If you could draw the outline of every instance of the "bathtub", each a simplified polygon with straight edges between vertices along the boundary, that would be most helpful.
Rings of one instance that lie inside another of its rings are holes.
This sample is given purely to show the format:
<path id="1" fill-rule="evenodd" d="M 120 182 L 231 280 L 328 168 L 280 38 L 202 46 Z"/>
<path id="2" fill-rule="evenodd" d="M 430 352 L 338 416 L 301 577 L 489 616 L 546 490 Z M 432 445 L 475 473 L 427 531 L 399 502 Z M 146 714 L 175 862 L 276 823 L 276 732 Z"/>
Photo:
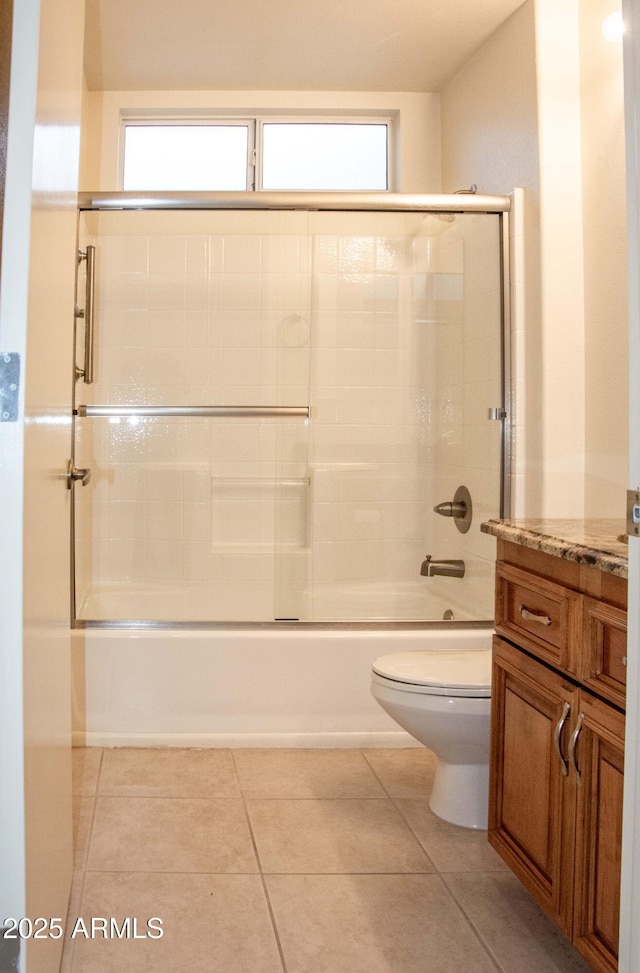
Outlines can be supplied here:
<path id="1" fill-rule="evenodd" d="M 288 626 L 157 628 L 86 628 L 72 631 L 74 744 L 79 746 L 202 747 L 389 747 L 418 745 L 386 715 L 370 694 L 370 669 L 373 659 L 385 653 L 432 647 L 443 649 L 489 647 L 493 628 L 488 622 L 467 623 L 439 622 L 420 627 Z"/>

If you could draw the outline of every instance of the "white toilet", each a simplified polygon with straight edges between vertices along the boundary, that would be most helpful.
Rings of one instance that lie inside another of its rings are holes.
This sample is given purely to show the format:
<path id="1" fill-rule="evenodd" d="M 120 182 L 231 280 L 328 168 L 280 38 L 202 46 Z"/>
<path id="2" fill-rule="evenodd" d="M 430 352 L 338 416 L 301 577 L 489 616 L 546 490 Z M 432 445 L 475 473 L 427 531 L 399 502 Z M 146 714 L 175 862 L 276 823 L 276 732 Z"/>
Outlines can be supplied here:
<path id="1" fill-rule="evenodd" d="M 491 688 L 491 648 L 483 649 L 410 651 L 383 656 L 375 660 L 372 667 L 371 693 L 383 709 L 401 726 L 436 755 L 437 764 L 430 805 L 435 814 L 448 821 L 468 828 L 487 829 Z"/>

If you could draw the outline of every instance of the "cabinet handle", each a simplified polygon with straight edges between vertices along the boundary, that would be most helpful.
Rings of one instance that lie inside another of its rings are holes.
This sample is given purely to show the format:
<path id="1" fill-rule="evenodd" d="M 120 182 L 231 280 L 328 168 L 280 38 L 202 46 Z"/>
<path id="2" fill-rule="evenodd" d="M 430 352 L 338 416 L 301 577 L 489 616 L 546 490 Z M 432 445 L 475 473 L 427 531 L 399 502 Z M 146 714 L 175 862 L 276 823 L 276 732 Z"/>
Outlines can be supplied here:
<path id="1" fill-rule="evenodd" d="M 569 760 L 571 767 L 575 772 L 578 782 L 581 782 L 581 773 L 577 764 L 575 752 L 579 736 L 581 732 L 584 719 L 584 713 L 580 713 L 575 729 L 570 738 L 569 751 Z"/>
<path id="2" fill-rule="evenodd" d="M 562 752 L 561 739 L 562 732 L 570 712 L 570 704 L 565 701 L 561 716 L 555 728 L 553 739 L 555 748 L 561 763 L 562 774 L 567 777 L 569 770 L 568 763 Z"/>
<path id="3" fill-rule="evenodd" d="M 545 615 L 535 613 L 528 610 L 524 605 L 520 605 L 519 610 L 521 615 L 524 620 L 536 622 L 545 626 L 550 626 L 552 623 L 552 619 Z"/>

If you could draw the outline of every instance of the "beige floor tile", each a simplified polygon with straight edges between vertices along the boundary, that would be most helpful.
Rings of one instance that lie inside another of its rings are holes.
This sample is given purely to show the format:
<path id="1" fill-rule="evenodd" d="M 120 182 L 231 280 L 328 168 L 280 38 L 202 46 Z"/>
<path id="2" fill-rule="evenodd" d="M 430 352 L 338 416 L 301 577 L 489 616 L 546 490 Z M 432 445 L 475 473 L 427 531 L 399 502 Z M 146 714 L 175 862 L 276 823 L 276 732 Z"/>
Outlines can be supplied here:
<path id="1" fill-rule="evenodd" d="M 267 876 L 266 881 L 288 973 L 462 973 L 496 973 L 494 965 L 448 893 L 440 878 L 434 875 L 365 875 L 335 876 L 309 875 L 293 876 Z"/>
<path id="2" fill-rule="evenodd" d="M 128 748 L 104 749 L 99 785 L 99 794 L 118 796 L 206 798 L 228 798 L 241 797 L 231 751 L 226 749 L 190 749 L 160 748 L 144 749 Z"/>
<path id="3" fill-rule="evenodd" d="M 242 801 L 229 799 L 212 800 L 198 799 L 100 797 L 97 801 L 87 867 L 94 870 L 173 872 L 256 872 L 257 864 Z"/>
<path id="4" fill-rule="evenodd" d="M 366 872 L 427 872 L 433 870 L 433 866 L 399 814 L 388 799 L 348 800 L 247 800 L 247 807 L 263 872 L 361 873 Z"/>
<path id="5" fill-rule="evenodd" d="M 436 763 L 435 755 L 423 746 L 414 748 L 388 749 L 365 749 L 362 754 L 375 772 L 389 796 L 401 798 L 428 798 L 431 792 Z"/>
<path id="6" fill-rule="evenodd" d="M 72 787 L 74 795 L 88 796 L 95 794 L 96 790 L 103 752 L 101 748 L 73 747 L 72 752 Z"/>
<path id="7" fill-rule="evenodd" d="M 550 921 L 515 877 L 509 872 L 488 874 L 449 874 L 442 877 L 458 903 L 468 916 L 478 934 L 505 973 L 589 973 L 590 968 Z"/>
<path id="8" fill-rule="evenodd" d="M 508 871 L 507 867 L 499 856 L 489 844 L 487 838 L 487 832 L 457 826 L 441 819 L 432 812 L 426 800 L 403 800 L 395 800 L 396 806 L 429 856 L 438 871 L 447 872 L 496 871 Z"/>
<path id="9" fill-rule="evenodd" d="M 282 973 L 282 967 L 260 877 L 251 875 L 172 875 L 117 873 L 90 873 L 87 877 L 80 916 L 87 924 L 91 917 L 115 918 L 121 929 L 124 918 L 137 919 L 137 936 L 147 936 L 147 919 L 157 917 L 162 920 L 162 938 L 115 939 L 98 936 L 94 939 L 85 938 L 80 930 L 73 941 L 66 941 L 73 973 Z M 67 936 L 74 927 L 67 923 Z"/>
<path id="10" fill-rule="evenodd" d="M 234 755 L 241 787 L 244 795 L 250 798 L 358 798 L 384 797 L 385 793 L 360 750 L 274 750 L 235 750 Z"/>

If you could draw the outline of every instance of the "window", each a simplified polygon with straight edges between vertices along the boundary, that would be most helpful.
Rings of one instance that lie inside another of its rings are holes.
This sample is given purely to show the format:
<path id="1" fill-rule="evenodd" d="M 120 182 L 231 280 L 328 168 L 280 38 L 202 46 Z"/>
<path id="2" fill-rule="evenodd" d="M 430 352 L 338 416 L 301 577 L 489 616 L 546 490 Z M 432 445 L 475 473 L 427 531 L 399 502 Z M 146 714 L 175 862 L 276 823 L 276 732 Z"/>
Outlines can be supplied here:
<path id="1" fill-rule="evenodd" d="M 262 129 L 262 188 L 266 190 L 362 190 L 379 191 L 388 189 L 388 171 L 387 124 L 318 123 L 295 122 L 291 123 L 264 123 Z"/>
<path id="2" fill-rule="evenodd" d="M 248 175 L 249 125 L 231 125 L 161 124 L 145 125 L 127 124 L 125 128 L 123 190 L 246 190 Z"/>
<path id="3" fill-rule="evenodd" d="M 256 119 L 221 120 L 125 119 L 123 123 L 123 161 L 122 188 L 131 191 L 157 190 L 228 191 L 264 190 L 269 191 L 388 191 L 393 187 L 390 173 L 391 143 L 391 119 L 354 120 Z"/>

